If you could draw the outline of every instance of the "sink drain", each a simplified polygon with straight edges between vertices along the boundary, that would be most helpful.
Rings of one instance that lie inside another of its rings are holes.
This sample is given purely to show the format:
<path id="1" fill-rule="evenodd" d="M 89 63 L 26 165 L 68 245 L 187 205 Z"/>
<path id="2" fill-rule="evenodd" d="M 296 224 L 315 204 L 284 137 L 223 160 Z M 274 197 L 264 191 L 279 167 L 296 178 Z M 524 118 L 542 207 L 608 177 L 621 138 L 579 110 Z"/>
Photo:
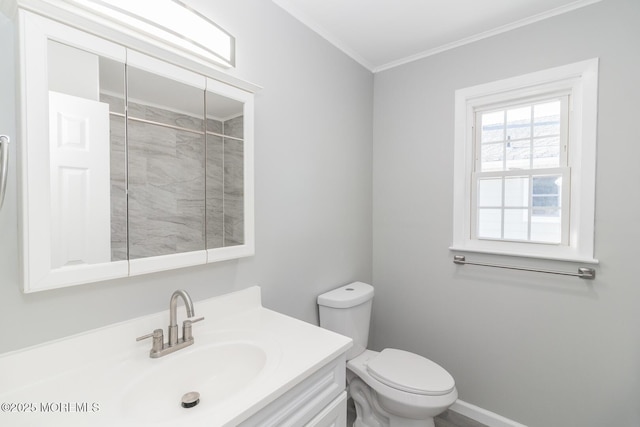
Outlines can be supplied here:
<path id="1" fill-rule="evenodd" d="M 189 392 L 183 395 L 181 401 L 181 406 L 184 408 L 191 408 L 197 405 L 200 401 L 200 393 L 193 391 L 195 392 Z"/>

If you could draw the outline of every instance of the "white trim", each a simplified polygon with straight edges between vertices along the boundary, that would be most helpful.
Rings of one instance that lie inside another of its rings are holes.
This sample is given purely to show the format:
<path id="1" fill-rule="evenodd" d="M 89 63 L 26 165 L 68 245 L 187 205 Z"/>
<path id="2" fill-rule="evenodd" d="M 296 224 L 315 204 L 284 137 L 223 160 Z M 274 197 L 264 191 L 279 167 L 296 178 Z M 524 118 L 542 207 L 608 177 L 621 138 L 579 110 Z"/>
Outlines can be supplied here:
<path id="1" fill-rule="evenodd" d="M 390 69 L 428 57 L 500 34 L 559 15 L 599 2 L 603 0 L 577 0 L 571 3 L 492 29 L 449 43 L 442 45 L 396 60 L 377 66 L 362 56 L 340 39 L 334 35 L 297 6 L 295 1 L 289 0 L 271 0 L 277 5 L 283 9 L 296 19 L 370 71 L 376 73 Z"/>
<path id="2" fill-rule="evenodd" d="M 525 425 L 517 422 L 479 407 L 458 399 L 450 408 L 453 411 L 479 422 L 488 426 L 489 427 L 528 427 Z"/>
<path id="3" fill-rule="evenodd" d="M 143 274 L 179 268 L 198 265 L 204 265 L 207 261 L 207 254 L 205 250 L 179 253 L 144 258 L 132 259 L 129 260 L 129 276 L 133 276 Z"/>
<path id="4" fill-rule="evenodd" d="M 207 263 L 211 263 L 230 260 L 254 256 L 255 252 L 253 244 L 247 244 L 241 245 L 207 249 Z"/>
<path id="5" fill-rule="evenodd" d="M 516 21 L 478 34 L 449 43 L 394 61 L 393 61 L 371 69 L 372 73 L 377 73 L 438 54 L 453 49 L 491 37 L 522 27 L 559 15 L 602 1 L 603 0 L 578 0 L 576 1 L 533 16 Z"/>
<path id="6" fill-rule="evenodd" d="M 469 251 L 595 263 L 594 249 L 597 103 L 598 75 L 598 58 L 588 60 L 458 90 L 455 94 L 454 188 L 453 227 L 453 249 L 461 251 Z M 571 184 L 570 242 L 569 246 L 487 241 L 481 241 L 471 238 L 471 192 L 474 156 L 473 143 L 473 109 L 478 106 L 502 101 L 509 97 L 518 98 L 557 90 L 570 88 L 572 98 L 569 139 L 570 149 L 568 166 L 572 168 Z"/>

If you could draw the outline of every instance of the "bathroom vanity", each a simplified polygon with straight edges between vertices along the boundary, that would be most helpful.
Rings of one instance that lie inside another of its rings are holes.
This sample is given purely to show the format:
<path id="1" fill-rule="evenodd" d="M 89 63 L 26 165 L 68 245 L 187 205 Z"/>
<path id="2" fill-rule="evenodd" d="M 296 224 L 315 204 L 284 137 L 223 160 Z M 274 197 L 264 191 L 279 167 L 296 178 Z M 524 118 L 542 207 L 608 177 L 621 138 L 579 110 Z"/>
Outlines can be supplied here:
<path id="1" fill-rule="evenodd" d="M 194 303 L 195 315 L 205 319 L 193 325 L 194 344 L 159 358 L 150 358 L 151 343 L 147 340 L 136 342 L 136 338 L 169 324 L 168 310 L 29 348 L 0 355 L 0 425 L 23 426 L 59 425 L 76 426 L 235 426 L 346 427 L 345 354 L 352 344 L 349 338 L 261 307 L 260 287 L 252 288 Z M 200 400 L 196 406 L 183 408 L 181 398 L 188 392 L 199 392 Z M 178 311 L 179 321 L 185 320 L 181 305 Z"/>

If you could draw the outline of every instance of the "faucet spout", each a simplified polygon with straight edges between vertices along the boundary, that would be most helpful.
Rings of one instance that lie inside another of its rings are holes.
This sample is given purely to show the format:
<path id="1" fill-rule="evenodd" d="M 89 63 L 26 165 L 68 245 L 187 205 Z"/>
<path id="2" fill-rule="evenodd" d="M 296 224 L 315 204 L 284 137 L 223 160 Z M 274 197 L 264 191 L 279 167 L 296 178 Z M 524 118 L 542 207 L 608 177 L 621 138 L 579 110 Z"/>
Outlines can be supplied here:
<path id="1" fill-rule="evenodd" d="M 193 303 L 188 293 L 184 290 L 176 290 L 172 295 L 170 301 L 170 319 L 169 330 L 168 345 L 172 346 L 176 344 L 178 340 L 177 311 L 177 305 L 179 296 L 183 299 L 184 304 L 188 317 L 194 317 L 194 310 Z"/>

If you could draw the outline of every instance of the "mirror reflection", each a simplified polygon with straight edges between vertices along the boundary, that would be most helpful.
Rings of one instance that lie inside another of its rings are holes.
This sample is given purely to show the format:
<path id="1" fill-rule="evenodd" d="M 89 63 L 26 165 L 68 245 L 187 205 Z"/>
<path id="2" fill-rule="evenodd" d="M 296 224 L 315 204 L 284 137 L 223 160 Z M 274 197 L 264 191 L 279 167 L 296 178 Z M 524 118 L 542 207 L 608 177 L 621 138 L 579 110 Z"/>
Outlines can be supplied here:
<path id="1" fill-rule="evenodd" d="M 80 263 L 102 263 L 242 245 L 245 241 L 244 230 L 244 104 L 239 101 L 130 66 L 113 60 L 53 41 L 49 41 L 50 152 L 53 229 L 52 244 L 53 268 Z M 69 64 L 74 64 L 74 72 L 69 74 Z"/>
<path id="2" fill-rule="evenodd" d="M 128 88 L 128 125 L 129 237 L 129 258 L 133 259 L 201 250 L 205 250 L 205 144 L 204 121 L 204 90 L 178 82 L 129 66 L 127 70 Z"/>
<path id="3" fill-rule="evenodd" d="M 207 91 L 206 96 L 207 130 L 206 140 L 207 146 L 207 248 L 210 249 L 244 244 L 244 114 L 244 106 L 241 102 Z"/>
<path id="4" fill-rule="evenodd" d="M 49 148 L 52 246 L 51 251 L 51 268 L 56 268 L 84 264 L 96 264 L 127 259 L 126 246 L 126 222 L 124 125 L 124 64 L 64 44 L 48 40 Z M 69 73 L 69 64 L 73 64 L 74 72 Z"/>

